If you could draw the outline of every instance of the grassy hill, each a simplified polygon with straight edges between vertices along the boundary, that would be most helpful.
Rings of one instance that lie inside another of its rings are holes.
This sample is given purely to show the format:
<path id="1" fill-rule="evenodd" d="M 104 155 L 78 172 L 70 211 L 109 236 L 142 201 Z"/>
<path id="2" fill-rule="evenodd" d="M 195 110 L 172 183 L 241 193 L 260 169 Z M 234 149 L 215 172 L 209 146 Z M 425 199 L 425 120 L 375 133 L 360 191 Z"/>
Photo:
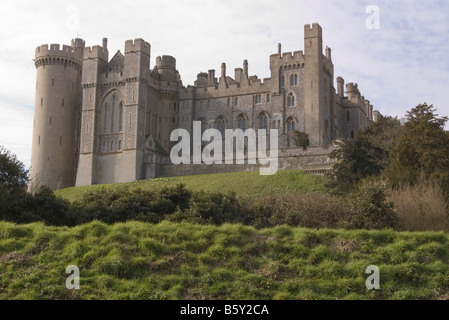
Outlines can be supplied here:
<path id="1" fill-rule="evenodd" d="M 324 186 L 327 181 L 325 177 L 307 174 L 300 170 L 287 170 L 285 171 L 278 171 L 274 176 L 262 176 L 257 172 L 244 172 L 213 174 L 175 177 L 164 177 L 151 180 L 145 180 L 128 183 L 109 185 L 110 189 L 131 188 L 140 188 L 144 190 L 155 190 L 160 189 L 166 186 L 172 186 L 181 183 L 185 184 L 188 189 L 194 191 L 202 190 L 219 192 L 234 191 L 239 196 L 257 196 L 265 194 L 281 194 L 304 193 L 314 192 L 315 193 L 324 193 Z M 56 194 L 71 201 L 81 198 L 86 192 L 100 188 L 100 185 L 92 185 L 94 186 L 76 187 L 56 191 Z"/>
<path id="2" fill-rule="evenodd" d="M 368 231 L 314 230 L 282 226 L 260 230 L 239 225 L 207 226 L 164 222 L 156 225 L 136 222 L 108 225 L 97 222 L 71 228 L 48 227 L 41 224 L 17 225 L 10 223 L 0 223 L 0 299 L 436 299 L 449 298 L 449 235 L 442 233 L 401 233 L 390 231 Z M 376 265 L 380 268 L 381 290 L 368 291 L 365 286 L 365 268 L 370 265 Z M 80 268 L 81 290 L 68 291 L 65 286 L 65 268 L 74 264 Z"/>

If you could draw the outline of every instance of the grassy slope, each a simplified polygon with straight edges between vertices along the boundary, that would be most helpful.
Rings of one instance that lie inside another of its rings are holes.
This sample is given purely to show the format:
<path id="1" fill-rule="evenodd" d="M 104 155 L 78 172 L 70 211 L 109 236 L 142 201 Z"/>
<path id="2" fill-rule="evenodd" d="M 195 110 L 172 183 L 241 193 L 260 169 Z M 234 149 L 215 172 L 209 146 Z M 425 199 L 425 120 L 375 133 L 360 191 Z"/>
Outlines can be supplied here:
<path id="1" fill-rule="evenodd" d="M 449 298 L 449 235 L 442 233 L 399 233 L 391 231 L 365 231 L 311 230 L 281 226 L 276 228 L 260 230 L 239 225 L 207 226 L 184 224 L 163 223 L 156 225 L 134 222 L 112 225 L 94 222 L 73 228 L 47 227 L 41 224 L 19 225 L 0 223 L 0 299 L 215 299 L 426 299 Z M 381 291 L 367 291 L 365 287 L 365 267 L 375 264 L 381 269 Z M 74 264 L 81 269 L 81 290 L 68 291 L 65 287 L 65 267 Z"/>
<path id="2" fill-rule="evenodd" d="M 327 179 L 321 176 L 310 175 L 298 170 L 288 170 L 286 171 L 278 171 L 274 176 L 262 176 L 257 172 L 226 173 L 191 176 L 173 177 L 159 178 L 151 180 L 146 180 L 129 183 L 108 185 L 112 189 L 118 189 L 126 187 L 148 189 L 157 189 L 182 183 L 189 189 L 195 191 L 199 190 L 224 192 L 229 191 L 234 191 L 240 196 L 258 196 L 266 193 L 275 194 L 314 192 L 324 193 L 324 185 Z M 94 186 L 76 187 L 57 191 L 56 194 L 71 201 L 81 198 L 84 193 L 101 187 L 99 184 Z"/>

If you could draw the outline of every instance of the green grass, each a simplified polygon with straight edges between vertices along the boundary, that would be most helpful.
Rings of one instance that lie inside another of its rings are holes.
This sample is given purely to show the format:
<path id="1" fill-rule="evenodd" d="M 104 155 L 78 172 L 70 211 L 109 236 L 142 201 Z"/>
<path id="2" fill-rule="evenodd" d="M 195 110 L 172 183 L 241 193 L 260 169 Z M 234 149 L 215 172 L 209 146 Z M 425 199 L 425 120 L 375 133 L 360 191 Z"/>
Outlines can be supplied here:
<path id="1" fill-rule="evenodd" d="M 18 225 L 2 222 L 0 226 L 0 299 L 430 299 L 449 298 L 449 234 L 425 232 L 417 233 L 385 231 L 371 231 L 315 230 L 282 226 L 259 230 L 247 226 L 226 224 L 220 227 L 189 224 L 177 224 L 165 222 L 156 225 L 137 222 L 130 222 L 111 225 L 95 222 L 71 228 L 50 227 L 40 224 Z M 380 267 L 381 290 L 368 291 L 365 286 L 365 270 L 370 264 Z M 69 291 L 65 286 L 65 268 L 74 264 L 80 268 L 81 289 Z"/>
<path id="2" fill-rule="evenodd" d="M 157 190 L 167 186 L 172 186 L 181 183 L 185 184 L 188 189 L 194 191 L 205 190 L 203 191 L 219 192 L 234 191 L 239 196 L 259 196 L 265 194 L 281 194 L 304 193 L 314 192 L 315 193 L 325 193 L 325 185 L 327 178 L 320 176 L 307 174 L 299 170 L 288 170 L 284 171 L 278 171 L 274 176 L 262 176 L 257 172 L 244 172 L 198 175 L 192 176 L 170 177 L 163 177 L 151 180 L 145 180 L 128 183 L 107 185 L 111 190 L 123 188 L 140 188 L 144 190 Z M 56 191 L 57 195 L 72 201 L 79 199 L 87 192 L 94 190 L 101 187 L 100 185 L 92 185 L 94 186 L 76 187 Z"/>

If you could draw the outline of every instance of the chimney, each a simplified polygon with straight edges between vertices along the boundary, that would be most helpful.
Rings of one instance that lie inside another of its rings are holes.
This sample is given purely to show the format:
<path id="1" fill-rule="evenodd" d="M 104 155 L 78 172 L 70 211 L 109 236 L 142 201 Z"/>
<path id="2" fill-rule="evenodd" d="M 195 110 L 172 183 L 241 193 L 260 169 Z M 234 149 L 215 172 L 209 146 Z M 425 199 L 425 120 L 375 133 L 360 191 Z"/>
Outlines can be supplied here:
<path id="1" fill-rule="evenodd" d="M 221 78 L 227 79 L 226 78 L 226 64 L 224 63 L 222 63 L 221 68 Z"/>
<path id="2" fill-rule="evenodd" d="M 337 92 L 338 96 L 342 97 L 343 99 L 344 95 L 344 79 L 342 77 L 338 77 L 337 80 Z"/>
<path id="3" fill-rule="evenodd" d="M 102 42 L 102 46 L 104 51 L 108 51 L 107 50 L 108 39 L 107 38 L 103 38 Z"/>
<path id="4" fill-rule="evenodd" d="M 278 45 L 278 54 L 281 55 L 282 51 L 282 46 L 280 42 Z"/>
<path id="5" fill-rule="evenodd" d="M 246 60 L 244 60 L 243 67 L 243 72 L 246 77 L 247 79 L 248 77 L 248 61 Z"/>

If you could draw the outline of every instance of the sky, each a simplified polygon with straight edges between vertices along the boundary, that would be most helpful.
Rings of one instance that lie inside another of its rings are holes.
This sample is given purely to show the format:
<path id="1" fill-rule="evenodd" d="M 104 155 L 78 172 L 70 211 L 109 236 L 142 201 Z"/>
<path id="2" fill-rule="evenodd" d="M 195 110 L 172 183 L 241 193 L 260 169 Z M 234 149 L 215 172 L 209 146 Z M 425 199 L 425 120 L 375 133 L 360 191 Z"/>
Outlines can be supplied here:
<path id="1" fill-rule="evenodd" d="M 449 116 L 449 108 L 446 97 L 449 86 L 449 1 L 409 0 L 371 1 L 339 0 L 162 0 L 104 1 L 2 0 L 0 14 L 0 64 L 3 75 L 0 79 L 0 144 L 13 152 L 28 168 L 30 164 L 36 70 L 33 62 L 35 50 L 39 45 L 54 43 L 70 45 L 72 39 L 78 37 L 85 39 L 87 46 L 101 45 L 103 37 L 108 38 L 110 57 L 118 50 L 124 51 L 124 42 L 129 39 L 142 38 L 150 43 L 152 48 L 151 68 L 159 55 L 174 55 L 184 86 L 193 85 L 197 74 L 214 68 L 218 73 L 222 62 L 227 63 L 228 75 L 233 76 L 232 69 L 241 67 L 246 58 L 249 63 L 249 73 L 262 79 L 270 77 L 269 56 L 277 51 L 277 44 L 281 43 L 283 52 L 304 50 L 304 25 L 317 22 L 323 27 L 323 43 L 332 49 L 335 77 L 342 76 L 346 83 L 357 82 L 362 94 L 384 115 L 404 117 L 407 111 L 421 103 L 433 104 L 439 115 Z"/>

